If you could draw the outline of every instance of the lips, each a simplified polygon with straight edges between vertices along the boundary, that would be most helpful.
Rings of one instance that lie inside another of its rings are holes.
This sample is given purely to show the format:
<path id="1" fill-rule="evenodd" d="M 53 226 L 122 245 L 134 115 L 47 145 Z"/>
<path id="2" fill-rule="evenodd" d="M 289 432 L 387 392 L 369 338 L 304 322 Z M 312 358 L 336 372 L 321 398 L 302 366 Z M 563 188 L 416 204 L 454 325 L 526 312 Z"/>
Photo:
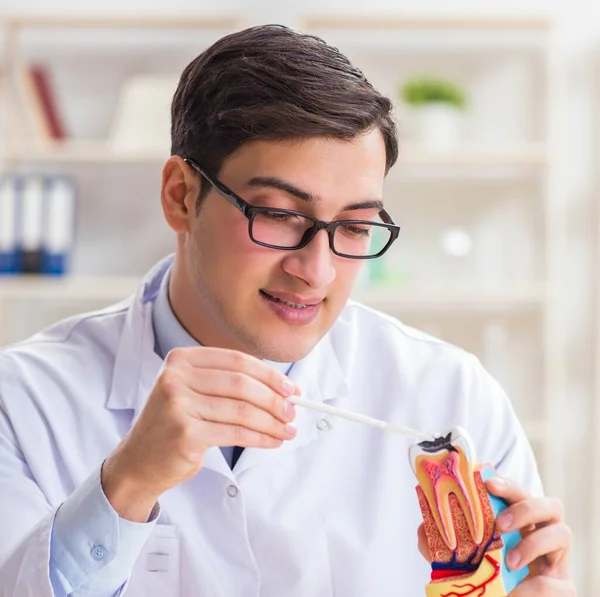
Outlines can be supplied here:
<path id="1" fill-rule="evenodd" d="M 291 308 L 300 310 L 317 305 L 325 299 L 314 297 L 303 297 L 291 293 L 274 291 L 261 290 L 259 291 L 265 296 L 277 302 L 282 303 Z"/>

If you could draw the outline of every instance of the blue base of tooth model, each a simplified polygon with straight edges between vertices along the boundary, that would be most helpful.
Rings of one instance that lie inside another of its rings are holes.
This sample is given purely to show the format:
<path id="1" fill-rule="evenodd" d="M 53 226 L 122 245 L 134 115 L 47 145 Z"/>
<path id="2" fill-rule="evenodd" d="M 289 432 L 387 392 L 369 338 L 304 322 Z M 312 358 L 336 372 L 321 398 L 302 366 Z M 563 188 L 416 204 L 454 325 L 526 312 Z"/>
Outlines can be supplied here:
<path id="1" fill-rule="evenodd" d="M 524 567 L 518 570 L 511 570 L 506 567 L 506 556 L 507 552 L 521 541 L 521 535 L 519 531 L 513 531 L 508 533 L 501 533 L 504 546 L 502 550 L 501 574 L 505 590 L 509 593 L 530 573 L 528 567 Z M 509 506 L 500 498 L 488 492 L 492 508 L 496 517 Z M 491 467 L 487 467 L 481 471 L 482 480 L 486 481 L 495 476 L 495 472 Z"/>

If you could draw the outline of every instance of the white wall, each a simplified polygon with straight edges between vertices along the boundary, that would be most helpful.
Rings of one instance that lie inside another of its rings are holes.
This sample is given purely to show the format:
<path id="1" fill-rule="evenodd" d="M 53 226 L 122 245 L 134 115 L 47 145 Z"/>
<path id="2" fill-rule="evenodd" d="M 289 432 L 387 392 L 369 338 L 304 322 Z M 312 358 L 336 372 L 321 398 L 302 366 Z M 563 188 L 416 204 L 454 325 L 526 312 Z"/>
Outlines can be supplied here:
<path id="1" fill-rule="evenodd" d="M 573 490 L 565 497 L 569 519 L 576 535 L 584 536 L 588 525 L 582 503 L 589 499 L 581 490 L 580 480 L 587 475 L 586 450 L 595 430 L 589 416 L 593 393 L 593 340 L 595 267 L 594 220 L 597 192 L 596 169 L 597 159 L 596 136 L 600 128 L 596 126 L 598 97 L 596 91 L 600 37 L 600 5 L 589 0 L 500 0 L 493 2 L 478 0 L 421 0 L 417 3 L 392 0 L 369 0 L 369 14 L 409 12 L 449 14 L 476 12 L 480 14 L 551 14 L 557 18 L 559 48 L 563 71 L 560 124 L 559 191 L 567 206 L 568 250 L 563 257 L 562 269 L 564 284 L 565 325 L 564 330 L 567 340 L 569 403 L 567 428 L 574 430 L 581 441 L 568 443 L 565 448 L 573 465 L 569 472 Z M 364 0 L 304 0 L 300 2 L 285 2 L 281 0 L 222 0 L 216 1 L 178 0 L 105 0 L 101 3 L 90 3 L 84 8 L 79 0 L 3 0 L 1 7 L 4 12 L 94 12 L 101 6 L 103 11 L 129 13 L 142 12 L 186 14 L 212 12 L 239 12 L 247 17 L 249 22 L 281 22 L 292 26 L 297 24 L 298 11 L 335 13 L 364 11 Z M 150 240 L 160 222 L 157 192 L 149 182 L 144 197 L 134 198 L 127 216 L 132 220 L 121 219 L 122 232 L 133 226 Z M 159 247 L 149 249 L 149 254 L 134 256 L 134 262 L 142 264 L 152 261 L 171 241 L 164 234 Z M 583 544 L 578 542 L 574 560 L 577 577 L 581 578 L 586 561 Z M 89 253 L 80 255 L 80 264 L 85 263 L 100 271 L 102 267 L 90 249 Z M 145 203 L 150 215 L 139 224 L 140 209 Z M 105 212 L 98 206 L 97 217 L 108 218 L 111 212 Z M 581 585 L 581 595 L 587 594 Z M 127 184 L 123 178 L 118 184 Z"/>

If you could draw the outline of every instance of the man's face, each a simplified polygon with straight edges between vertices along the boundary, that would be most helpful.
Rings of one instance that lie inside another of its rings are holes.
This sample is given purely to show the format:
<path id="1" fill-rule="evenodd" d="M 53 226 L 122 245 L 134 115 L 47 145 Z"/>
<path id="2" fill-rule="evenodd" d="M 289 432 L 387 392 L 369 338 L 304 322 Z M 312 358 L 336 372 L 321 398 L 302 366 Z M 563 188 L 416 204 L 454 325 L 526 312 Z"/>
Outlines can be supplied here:
<path id="1" fill-rule="evenodd" d="M 304 249 L 287 251 L 263 247 L 253 242 L 248 235 L 248 219 L 212 187 L 198 214 L 190 214 L 189 230 L 179 247 L 185 266 L 189 291 L 195 293 L 195 299 L 186 302 L 195 306 L 196 334 L 203 344 L 237 349 L 271 361 L 290 362 L 303 358 L 329 330 L 344 306 L 364 261 L 339 257 L 331 252 L 327 232 L 322 229 Z M 376 208 L 350 210 L 347 206 L 371 200 L 381 200 L 386 160 L 384 141 L 378 129 L 348 141 L 311 138 L 305 141 L 257 141 L 245 145 L 227 159 L 218 175 L 219 180 L 252 205 L 296 210 L 326 221 L 345 219 L 372 219 L 377 212 Z M 277 188 L 271 182 L 281 181 L 316 199 L 309 201 Z M 257 183 L 257 178 L 271 183 Z"/>

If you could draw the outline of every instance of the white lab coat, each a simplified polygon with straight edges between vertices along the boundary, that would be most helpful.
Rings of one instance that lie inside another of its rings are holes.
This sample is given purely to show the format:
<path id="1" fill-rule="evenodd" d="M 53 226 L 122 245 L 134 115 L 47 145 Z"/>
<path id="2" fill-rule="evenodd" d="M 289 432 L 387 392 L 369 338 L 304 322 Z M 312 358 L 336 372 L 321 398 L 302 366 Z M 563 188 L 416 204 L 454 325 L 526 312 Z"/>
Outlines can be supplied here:
<path id="1" fill-rule="evenodd" d="M 196 477 L 161 496 L 161 516 L 135 564 L 125 595 L 129 597 L 414 597 L 423 595 L 430 568 L 418 552 L 416 533 L 421 520 L 408 453 L 411 440 L 326 416 L 297 407 L 297 438 L 276 450 L 246 449 L 232 473 L 218 448 L 209 449 L 203 469 Z M 0 576 L 0 595 L 14 597 L 51 597 L 52 591 L 48 577 L 49 539 L 55 510 L 111 453 L 139 413 L 163 363 L 155 353 L 150 311 L 168 262 L 162 262 L 149 274 L 134 298 L 102 311 L 72 318 L 2 353 L 0 360 L 0 408 L 11 425 L 0 437 L 0 461 L 7 442 L 17 446 L 25 461 L 3 462 L 0 480 L 0 561 L 9 556 Z M 290 374 L 306 397 L 426 431 L 441 431 L 458 424 L 470 431 L 481 462 L 490 462 L 536 494 L 541 488 L 529 446 L 505 395 L 471 355 L 407 327 L 388 317 L 351 301 L 327 335 L 305 359 L 296 363 Z M 155 553 L 163 554 L 159 572 L 150 563 Z"/>

